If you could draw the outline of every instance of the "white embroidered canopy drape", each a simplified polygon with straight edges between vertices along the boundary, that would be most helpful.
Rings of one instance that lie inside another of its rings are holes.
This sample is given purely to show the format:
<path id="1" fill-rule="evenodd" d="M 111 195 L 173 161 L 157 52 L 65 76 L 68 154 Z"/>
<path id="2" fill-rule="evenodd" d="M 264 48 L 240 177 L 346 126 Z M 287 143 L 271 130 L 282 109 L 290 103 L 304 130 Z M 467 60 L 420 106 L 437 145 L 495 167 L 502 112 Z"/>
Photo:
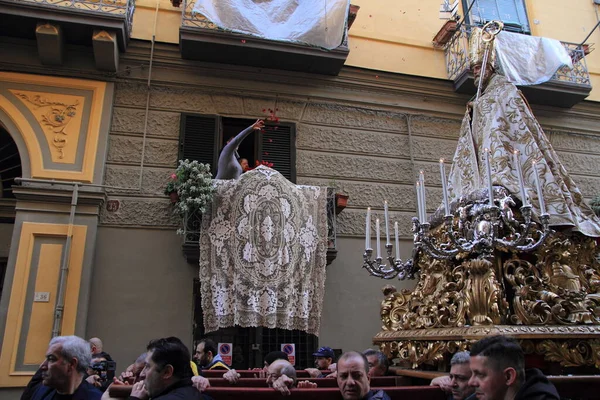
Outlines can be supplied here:
<path id="1" fill-rule="evenodd" d="M 261 326 L 269 328 L 296 329 L 318 335 L 324 292 L 327 240 L 326 188 L 294 185 L 276 171 L 260 165 L 256 170 L 245 173 L 237 180 L 218 180 L 212 204 L 203 216 L 200 244 L 200 278 L 205 331 L 210 332 L 220 328 L 233 326 L 250 327 Z"/>

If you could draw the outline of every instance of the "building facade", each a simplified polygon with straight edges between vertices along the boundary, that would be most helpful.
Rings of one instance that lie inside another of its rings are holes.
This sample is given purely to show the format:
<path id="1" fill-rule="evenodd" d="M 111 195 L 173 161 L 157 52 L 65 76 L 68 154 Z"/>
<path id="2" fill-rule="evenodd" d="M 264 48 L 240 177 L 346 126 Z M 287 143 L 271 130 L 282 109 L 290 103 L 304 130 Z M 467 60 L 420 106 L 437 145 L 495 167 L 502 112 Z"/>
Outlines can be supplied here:
<path id="1" fill-rule="evenodd" d="M 371 346 L 371 337 L 380 330 L 379 306 L 385 281 L 369 276 L 362 266 L 366 207 L 381 215 L 384 200 L 388 201 L 393 221 L 399 221 L 402 257 L 409 256 L 412 248 L 411 217 L 417 212 L 414 181 L 420 169 L 429 176 L 427 209 L 431 213 L 442 200 L 438 160 L 452 158 L 473 77 L 448 61 L 460 53 L 460 32 L 449 34 L 459 45 L 434 48 L 432 40 L 447 21 L 439 18 L 442 11 L 452 14 L 452 5 L 438 0 L 399 3 L 387 0 L 352 2 L 361 7 L 342 45 L 329 53 L 304 46 L 276 43 L 221 31 L 192 13 L 193 1 L 188 0 L 175 7 L 169 0 L 61 1 L 0 0 L 0 15 L 10 23 L 0 26 L 0 163 L 3 188 L 0 227 L 0 257 L 4 270 L 0 308 L 0 394 L 15 399 L 38 366 L 53 332 L 101 338 L 121 370 L 136 358 L 151 338 L 176 335 L 191 346 L 201 333 L 197 291 L 198 264 L 192 237 L 175 235 L 180 225 L 163 190 L 180 157 L 196 155 L 201 160 L 212 161 L 225 140 L 257 119 L 276 114 L 282 128 L 271 136 L 251 139 L 241 153 L 253 162 L 270 159 L 296 183 L 334 187 L 349 195 L 348 207 L 337 216 L 336 258 L 327 268 L 326 292 L 319 338 L 258 330 L 223 331 L 222 341 L 244 340 L 237 354 L 240 365 L 253 364 L 265 348 L 296 339 L 306 359 L 318 344 L 346 350 L 362 350 Z M 588 201 L 600 192 L 600 89 L 600 53 L 584 51 L 581 41 L 591 32 L 588 43 L 597 40 L 597 6 L 587 0 L 573 0 L 569 6 L 554 0 L 523 0 L 522 8 L 500 12 L 522 32 L 569 42 L 586 71 L 557 79 L 526 92 L 528 98 L 541 99 L 531 106 L 561 159 Z M 487 19 L 493 0 L 479 0 L 469 13 L 471 25 Z M 454 12 L 464 16 L 471 2 L 458 2 Z M 412 288 L 413 282 L 391 282 L 399 288 Z"/>

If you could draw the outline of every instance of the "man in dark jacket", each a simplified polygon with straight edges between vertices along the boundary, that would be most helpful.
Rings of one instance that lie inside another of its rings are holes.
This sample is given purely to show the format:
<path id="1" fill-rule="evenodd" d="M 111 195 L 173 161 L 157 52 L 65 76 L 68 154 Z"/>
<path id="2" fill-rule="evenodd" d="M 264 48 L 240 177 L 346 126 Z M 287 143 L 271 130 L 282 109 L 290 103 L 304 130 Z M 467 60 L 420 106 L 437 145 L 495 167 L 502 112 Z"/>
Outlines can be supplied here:
<path id="1" fill-rule="evenodd" d="M 338 361 L 337 368 L 337 382 L 342 396 L 344 400 L 390 400 L 390 397 L 382 390 L 370 390 L 369 364 L 366 358 L 363 354 L 356 352 L 347 352 L 342 355 Z"/>
<path id="2" fill-rule="evenodd" d="M 76 336 L 60 336 L 52 339 L 46 354 L 46 358 L 40 368 L 42 381 L 33 394 L 32 400 L 99 400 L 103 393 L 85 380 L 86 370 L 91 360 L 91 352 L 88 342 Z"/>
<path id="3" fill-rule="evenodd" d="M 472 372 L 469 384 L 474 387 L 478 400 L 559 400 L 560 398 L 556 389 L 539 370 L 535 369 L 524 371 L 524 355 L 516 340 L 502 336 L 493 336 L 482 339 L 473 345 L 471 351 L 470 365 Z"/>
<path id="4" fill-rule="evenodd" d="M 191 378 L 193 374 L 190 364 L 190 353 L 186 346 L 177 337 L 170 337 L 151 341 L 148 346 L 145 367 L 142 373 L 145 379 L 133 385 L 130 399 L 146 400 L 150 398 L 155 399 L 168 400 L 180 399 L 199 400 L 208 398 L 192 386 Z"/>

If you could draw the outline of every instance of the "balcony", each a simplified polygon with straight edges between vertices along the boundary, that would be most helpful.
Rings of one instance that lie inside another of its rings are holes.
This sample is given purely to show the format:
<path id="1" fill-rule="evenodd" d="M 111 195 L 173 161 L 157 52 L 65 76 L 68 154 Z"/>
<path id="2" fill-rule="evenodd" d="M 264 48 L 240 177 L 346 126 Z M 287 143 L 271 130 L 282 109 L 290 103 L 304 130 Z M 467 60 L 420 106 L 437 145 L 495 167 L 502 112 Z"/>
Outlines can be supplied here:
<path id="1" fill-rule="evenodd" d="M 561 42 L 570 55 L 573 62 L 573 69 L 563 68 L 558 71 L 551 80 L 540 85 L 524 86 L 518 86 L 531 104 L 547 105 L 568 108 L 572 107 L 586 98 L 590 93 L 592 88 L 585 58 L 586 48 L 580 44 Z M 473 82 L 473 76 L 468 66 L 468 37 L 465 27 L 455 32 L 444 48 L 448 78 L 454 82 L 454 88 L 456 92 L 468 94 L 476 94 L 476 89 Z"/>
<path id="2" fill-rule="evenodd" d="M 349 52 L 347 44 L 347 34 L 341 46 L 329 51 L 312 46 L 282 42 L 264 39 L 253 36 L 230 32 L 219 28 L 200 14 L 193 12 L 196 0 L 185 0 L 181 3 L 182 11 L 182 23 L 180 29 L 180 48 L 182 57 L 186 59 L 217 63 L 241 65 L 329 75 L 337 75 L 344 64 Z M 357 15 L 350 12 L 349 21 Z"/>
<path id="3" fill-rule="evenodd" d="M 135 0 L 0 0 L 0 36 L 37 40 L 39 56 L 44 65 L 62 65 L 65 45 L 93 46 L 96 59 L 96 64 L 99 69 L 115 71 L 119 53 L 125 51 L 131 34 L 133 14 L 135 7 Z"/>

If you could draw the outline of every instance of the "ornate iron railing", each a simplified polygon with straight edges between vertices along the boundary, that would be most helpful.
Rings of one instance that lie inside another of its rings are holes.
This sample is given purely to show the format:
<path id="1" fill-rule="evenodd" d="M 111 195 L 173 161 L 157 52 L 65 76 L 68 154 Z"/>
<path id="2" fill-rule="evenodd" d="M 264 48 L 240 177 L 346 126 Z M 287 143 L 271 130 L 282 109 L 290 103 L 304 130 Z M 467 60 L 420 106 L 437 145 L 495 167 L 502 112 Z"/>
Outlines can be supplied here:
<path id="1" fill-rule="evenodd" d="M 217 26 L 201 14 L 193 11 L 195 6 L 196 0 L 183 0 L 182 21 L 182 26 L 194 27 L 201 28 L 209 29 L 220 30 Z"/>
<path id="2" fill-rule="evenodd" d="M 457 31 L 445 47 L 445 55 L 447 74 L 449 79 L 453 80 L 457 79 L 460 75 L 469 69 L 468 50 L 468 34 L 467 30 L 464 26 Z M 585 47 L 579 44 L 565 42 L 561 42 L 569 54 L 573 62 L 573 68 L 562 67 L 553 77 L 550 81 L 568 82 L 583 85 L 590 85 L 590 78 L 585 58 Z"/>
<path id="3" fill-rule="evenodd" d="M 182 19 L 181 26 L 186 27 L 192 27 L 215 30 L 225 32 L 229 32 L 219 27 L 208 19 L 203 15 L 194 11 L 194 7 L 196 3 L 196 0 L 183 0 Z M 344 34 L 341 45 L 343 47 L 347 47 L 348 43 L 348 30 L 346 27 Z"/>
<path id="4" fill-rule="evenodd" d="M 131 34 L 132 24 L 135 7 L 135 0 L 14 0 L 15 2 L 26 3 L 33 3 L 49 7 L 61 7 L 88 12 L 107 14 L 111 15 L 124 16 L 126 21 L 127 31 L 129 37 Z"/>

